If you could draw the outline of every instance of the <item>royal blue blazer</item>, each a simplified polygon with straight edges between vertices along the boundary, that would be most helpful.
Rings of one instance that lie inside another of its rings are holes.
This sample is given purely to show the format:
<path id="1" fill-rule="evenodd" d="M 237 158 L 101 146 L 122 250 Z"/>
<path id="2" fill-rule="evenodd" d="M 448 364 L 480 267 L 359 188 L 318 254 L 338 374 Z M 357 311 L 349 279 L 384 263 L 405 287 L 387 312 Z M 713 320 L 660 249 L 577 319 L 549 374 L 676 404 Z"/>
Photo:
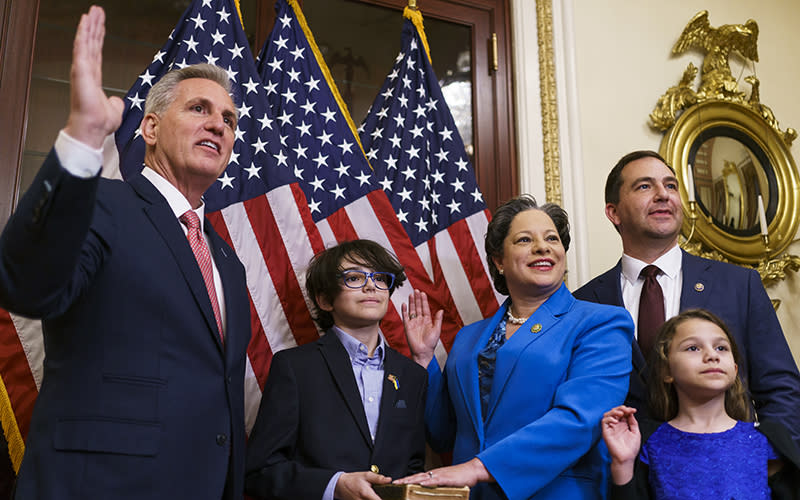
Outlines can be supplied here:
<path id="1" fill-rule="evenodd" d="M 505 302 L 493 317 L 463 327 L 457 335 L 442 374 L 435 359 L 429 366 L 429 390 L 426 411 L 426 424 L 429 442 L 436 451 L 452 450 L 454 464 L 465 462 L 477 456 L 497 482 L 479 484 L 473 490 L 471 499 L 597 499 L 606 497 L 608 471 L 607 452 L 601 442 L 600 421 L 604 412 L 624 401 L 631 369 L 631 343 L 634 327 L 629 313 L 620 307 L 606 306 L 576 300 L 563 284 L 497 351 L 496 367 L 486 418 L 481 416 L 477 357 L 500 321 L 504 320 L 509 302 Z"/>

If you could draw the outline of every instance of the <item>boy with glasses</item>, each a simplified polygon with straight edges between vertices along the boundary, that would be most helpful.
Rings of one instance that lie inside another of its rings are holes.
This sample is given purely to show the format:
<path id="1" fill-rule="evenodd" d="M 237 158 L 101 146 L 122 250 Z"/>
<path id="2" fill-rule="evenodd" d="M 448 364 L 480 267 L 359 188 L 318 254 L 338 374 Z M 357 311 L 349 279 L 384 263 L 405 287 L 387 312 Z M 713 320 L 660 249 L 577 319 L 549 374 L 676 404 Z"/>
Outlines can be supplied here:
<path id="1" fill-rule="evenodd" d="M 255 498 L 327 500 L 379 499 L 372 489 L 372 484 L 381 484 L 423 470 L 425 449 L 424 410 L 427 374 L 421 367 L 389 347 L 381 335 L 378 325 L 388 310 L 390 294 L 405 281 L 403 267 L 392 254 L 373 241 L 357 240 L 343 243 L 322 252 L 313 258 L 306 274 L 307 293 L 314 306 L 314 318 L 325 334 L 313 343 L 279 352 L 274 356 L 258 416 L 248 442 L 246 492 Z"/>

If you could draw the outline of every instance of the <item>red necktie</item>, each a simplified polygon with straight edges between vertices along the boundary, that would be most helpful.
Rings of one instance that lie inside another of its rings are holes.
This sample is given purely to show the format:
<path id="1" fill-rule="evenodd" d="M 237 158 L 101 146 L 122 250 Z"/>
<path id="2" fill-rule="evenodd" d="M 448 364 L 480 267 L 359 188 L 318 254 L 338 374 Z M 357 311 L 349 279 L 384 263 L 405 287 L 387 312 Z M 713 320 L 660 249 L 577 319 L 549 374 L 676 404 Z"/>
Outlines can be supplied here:
<path id="1" fill-rule="evenodd" d="M 204 280 L 213 311 L 220 336 L 224 341 L 219 303 L 217 297 L 214 282 L 212 264 L 210 253 L 200 228 L 200 223 L 199 218 L 193 210 L 189 210 L 178 218 L 188 229 L 187 237 L 192 250 L 195 256 Z"/>
<path id="2" fill-rule="evenodd" d="M 638 316 L 638 343 L 646 361 L 648 359 L 654 346 L 659 329 L 665 321 L 665 313 L 663 291 L 656 278 L 662 271 L 656 266 L 648 265 L 642 269 L 640 276 L 644 281 L 641 292 Z"/>

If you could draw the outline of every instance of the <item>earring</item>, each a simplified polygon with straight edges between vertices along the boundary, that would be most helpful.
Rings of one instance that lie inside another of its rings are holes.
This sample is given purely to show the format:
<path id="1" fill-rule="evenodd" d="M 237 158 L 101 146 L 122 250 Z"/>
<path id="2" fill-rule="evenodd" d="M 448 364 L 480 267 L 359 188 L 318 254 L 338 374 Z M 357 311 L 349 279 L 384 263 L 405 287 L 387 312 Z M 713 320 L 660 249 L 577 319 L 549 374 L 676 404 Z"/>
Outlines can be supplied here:
<path id="1" fill-rule="evenodd" d="M 501 275 L 505 274 L 504 273 L 503 269 L 498 269 L 499 274 Z"/>
<path id="2" fill-rule="evenodd" d="M 675 379 L 671 376 L 667 376 L 664 378 L 664 382 L 668 384 L 671 384 L 674 380 Z"/>

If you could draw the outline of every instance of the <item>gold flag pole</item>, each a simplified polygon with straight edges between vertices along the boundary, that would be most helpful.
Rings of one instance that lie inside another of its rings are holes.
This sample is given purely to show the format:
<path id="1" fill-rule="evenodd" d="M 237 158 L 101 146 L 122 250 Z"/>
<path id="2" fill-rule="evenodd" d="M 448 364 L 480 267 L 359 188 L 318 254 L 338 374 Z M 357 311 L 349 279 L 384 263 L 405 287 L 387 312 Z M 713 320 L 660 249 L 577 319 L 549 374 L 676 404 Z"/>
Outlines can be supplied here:
<path id="1" fill-rule="evenodd" d="M 416 11 L 417 9 L 418 11 L 416 0 L 408 0 L 408 8 L 409 8 Z"/>

